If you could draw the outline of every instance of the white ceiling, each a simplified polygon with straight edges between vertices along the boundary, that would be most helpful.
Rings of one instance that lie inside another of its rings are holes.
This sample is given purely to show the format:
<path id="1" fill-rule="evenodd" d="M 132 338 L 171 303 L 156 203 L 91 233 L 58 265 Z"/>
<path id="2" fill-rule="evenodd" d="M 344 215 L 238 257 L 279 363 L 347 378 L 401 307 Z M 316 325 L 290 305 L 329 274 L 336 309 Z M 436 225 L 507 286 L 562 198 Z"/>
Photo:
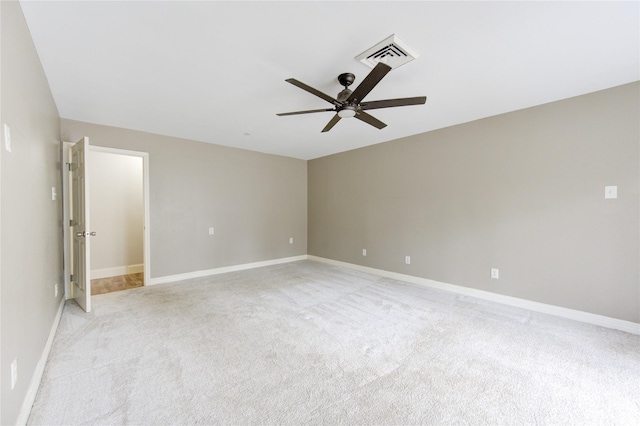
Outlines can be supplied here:
<path id="1" fill-rule="evenodd" d="M 640 80 L 640 2 L 401 2 L 397 1 L 287 2 L 240 1 L 226 2 L 97 2 L 21 1 L 22 7 L 61 117 L 300 158 L 309 159 L 403 137 Z M 334 97 L 342 88 L 335 79 L 339 73 L 352 72 L 357 76 L 353 89 L 371 69 L 353 58 L 394 32 L 419 54 L 419 58 L 390 72 L 365 99 L 370 100 L 427 95 L 427 105 L 375 110 L 370 113 L 389 125 L 381 131 L 356 119 L 342 120 L 329 133 L 321 133 L 332 112 L 281 117 L 275 113 L 331 107 L 329 103 L 283 81 L 291 76 Z"/>

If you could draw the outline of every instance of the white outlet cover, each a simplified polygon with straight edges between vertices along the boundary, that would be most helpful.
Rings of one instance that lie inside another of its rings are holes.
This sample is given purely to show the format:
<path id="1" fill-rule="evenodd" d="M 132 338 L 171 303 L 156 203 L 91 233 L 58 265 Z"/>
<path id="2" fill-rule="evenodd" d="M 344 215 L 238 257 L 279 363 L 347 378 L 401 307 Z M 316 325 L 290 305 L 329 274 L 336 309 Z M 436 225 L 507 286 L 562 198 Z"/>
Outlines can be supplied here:
<path id="1" fill-rule="evenodd" d="M 605 186 L 605 199 L 616 199 L 617 197 L 617 186 Z"/>
<path id="2" fill-rule="evenodd" d="M 493 268 L 491 268 L 491 278 L 495 279 L 499 279 L 499 269 Z"/>
<path id="3" fill-rule="evenodd" d="M 362 249 L 362 256 L 366 256 L 367 255 L 367 251 L 366 249 Z"/>
<path id="4" fill-rule="evenodd" d="M 289 240 L 289 244 L 293 244 L 293 237 L 290 237 Z"/>
<path id="5" fill-rule="evenodd" d="M 51 189 L 51 193 L 52 201 L 55 201 L 57 198 L 57 192 L 55 187 L 52 187 Z"/>
<path id="6" fill-rule="evenodd" d="M 411 263 L 411 259 L 410 256 L 405 256 L 405 264 L 409 265 Z"/>
<path id="7" fill-rule="evenodd" d="M 215 228 L 211 227 L 209 229 L 209 235 L 214 235 L 214 229 Z"/>

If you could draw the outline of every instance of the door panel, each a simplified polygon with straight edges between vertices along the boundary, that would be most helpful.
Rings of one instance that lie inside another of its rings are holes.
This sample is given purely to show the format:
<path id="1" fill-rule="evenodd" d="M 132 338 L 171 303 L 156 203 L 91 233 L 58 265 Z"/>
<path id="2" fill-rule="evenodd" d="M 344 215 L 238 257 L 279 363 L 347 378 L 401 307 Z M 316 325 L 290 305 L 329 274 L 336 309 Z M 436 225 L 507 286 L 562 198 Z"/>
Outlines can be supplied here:
<path id="1" fill-rule="evenodd" d="M 91 308 L 90 257 L 90 238 L 91 234 L 89 224 L 89 197 L 87 173 L 87 159 L 89 139 L 85 137 L 71 147 L 71 223 L 72 249 L 72 297 L 86 312 L 90 312 Z"/>

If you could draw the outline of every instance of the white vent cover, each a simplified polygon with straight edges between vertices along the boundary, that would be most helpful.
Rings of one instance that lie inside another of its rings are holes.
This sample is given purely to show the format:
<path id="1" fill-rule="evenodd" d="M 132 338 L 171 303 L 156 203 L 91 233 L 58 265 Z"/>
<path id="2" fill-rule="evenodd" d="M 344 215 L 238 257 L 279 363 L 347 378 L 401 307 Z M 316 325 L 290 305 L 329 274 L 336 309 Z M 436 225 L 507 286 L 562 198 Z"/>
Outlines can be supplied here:
<path id="1" fill-rule="evenodd" d="M 405 64 L 418 57 L 417 53 L 407 46 L 407 44 L 394 34 L 357 56 L 356 59 L 365 64 L 373 68 L 378 62 L 382 62 L 388 65 L 393 69 Z"/>

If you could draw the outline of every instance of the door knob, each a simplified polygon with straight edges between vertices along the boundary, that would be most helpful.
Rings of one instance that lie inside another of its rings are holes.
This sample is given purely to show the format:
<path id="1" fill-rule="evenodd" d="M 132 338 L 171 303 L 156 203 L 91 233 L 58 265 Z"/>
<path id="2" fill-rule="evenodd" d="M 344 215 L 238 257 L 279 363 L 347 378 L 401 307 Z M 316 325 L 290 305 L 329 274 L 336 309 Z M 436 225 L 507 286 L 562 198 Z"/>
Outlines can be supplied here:
<path id="1" fill-rule="evenodd" d="M 91 232 L 88 232 L 80 231 L 75 233 L 76 237 L 79 238 L 91 236 L 95 236 L 97 235 L 95 231 Z"/>

